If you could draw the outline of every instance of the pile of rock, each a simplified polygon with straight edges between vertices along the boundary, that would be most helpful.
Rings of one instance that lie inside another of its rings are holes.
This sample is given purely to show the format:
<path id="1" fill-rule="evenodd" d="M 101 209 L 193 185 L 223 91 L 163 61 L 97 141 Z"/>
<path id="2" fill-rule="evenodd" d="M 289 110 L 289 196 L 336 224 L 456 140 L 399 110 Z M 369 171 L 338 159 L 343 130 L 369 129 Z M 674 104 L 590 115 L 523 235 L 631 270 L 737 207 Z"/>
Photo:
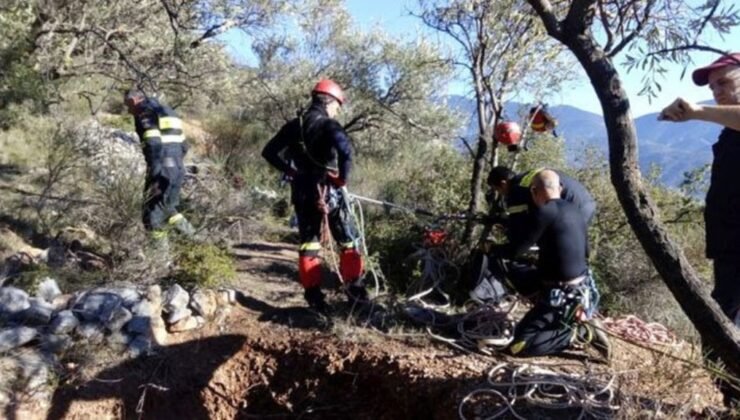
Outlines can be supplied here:
<path id="1" fill-rule="evenodd" d="M 103 287 L 64 295 L 54 279 L 46 278 L 39 284 L 34 297 L 23 290 L 10 286 L 0 288 L 0 321 L 3 326 L 0 330 L 0 354 L 31 343 L 36 343 L 48 353 L 57 354 L 63 351 L 77 340 L 84 340 L 88 343 L 107 345 L 127 352 L 134 357 L 147 352 L 159 345 L 166 345 L 168 334 L 196 329 L 215 319 L 225 311 L 234 300 L 235 292 L 228 290 L 195 289 L 190 293 L 178 285 L 171 286 L 163 294 L 161 286 L 156 285 L 141 287 Z"/>

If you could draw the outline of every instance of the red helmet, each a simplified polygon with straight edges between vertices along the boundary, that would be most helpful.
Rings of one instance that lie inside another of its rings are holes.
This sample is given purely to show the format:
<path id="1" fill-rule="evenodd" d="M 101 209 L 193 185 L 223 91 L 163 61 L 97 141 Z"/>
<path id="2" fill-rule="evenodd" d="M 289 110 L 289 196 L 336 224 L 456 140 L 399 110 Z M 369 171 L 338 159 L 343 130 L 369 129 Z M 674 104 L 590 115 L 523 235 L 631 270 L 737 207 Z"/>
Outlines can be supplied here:
<path id="1" fill-rule="evenodd" d="M 522 134 L 519 124 L 515 122 L 509 121 L 505 121 L 496 125 L 494 132 L 494 139 L 503 144 L 510 145 L 516 145 L 520 141 Z"/>
<path id="2" fill-rule="evenodd" d="M 330 96 L 337 100 L 340 104 L 344 104 L 345 98 L 342 88 L 338 84 L 333 81 L 329 79 L 321 79 L 315 86 L 312 91 L 312 94 L 325 94 Z"/>

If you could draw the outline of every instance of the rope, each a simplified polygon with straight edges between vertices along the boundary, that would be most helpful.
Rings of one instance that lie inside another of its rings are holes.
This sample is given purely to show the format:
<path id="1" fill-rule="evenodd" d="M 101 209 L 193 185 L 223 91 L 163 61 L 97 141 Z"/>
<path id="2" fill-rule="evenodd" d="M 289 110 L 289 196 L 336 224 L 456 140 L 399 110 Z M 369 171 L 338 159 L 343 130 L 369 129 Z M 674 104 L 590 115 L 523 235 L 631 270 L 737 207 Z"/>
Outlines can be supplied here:
<path id="1" fill-rule="evenodd" d="M 549 410 L 579 410 L 576 418 L 611 419 L 620 407 L 617 402 L 619 397 L 615 390 L 616 376 L 608 373 L 589 372 L 584 375 L 562 371 L 561 372 L 530 364 L 519 365 L 507 363 L 503 363 L 493 367 L 488 373 L 485 387 L 474 390 L 464 397 L 458 407 L 459 418 L 465 420 L 473 418 L 467 414 L 474 413 L 475 419 L 496 419 L 509 414 L 518 419 L 524 420 L 533 416 L 525 417 L 515 409 L 520 406 L 530 408 Z M 568 412 L 568 418 L 574 418 L 572 414 Z"/>
<path id="2" fill-rule="evenodd" d="M 604 318 L 602 321 L 604 328 L 613 334 L 626 339 L 651 344 L 674 346 L 678 345 L 678 340 L 674 334 L 668 330 L 668 328 L 659 323 L 655 322 L 647 323 L 636 316 L 632 315 L 628 315 L 620 319 L 608 318 Z"/>
<path id="3" fill-rule="evenodd" d="M 338 277 L 341 283 L 344 284 L 344 280 L 343 280 L 337 259 L 336 251 L 334 247 L 334 243 L 329 226 L 329 220 L 328 218 L 329 210 L 326 199 L 328 190 L 328 186 L 317 185 L 319 198 L 317 205 L 322 215 L 320 242 L 322 246 L 322 249 L 328 245 L 329 251 L 331 258 L 331 267 Z"/>

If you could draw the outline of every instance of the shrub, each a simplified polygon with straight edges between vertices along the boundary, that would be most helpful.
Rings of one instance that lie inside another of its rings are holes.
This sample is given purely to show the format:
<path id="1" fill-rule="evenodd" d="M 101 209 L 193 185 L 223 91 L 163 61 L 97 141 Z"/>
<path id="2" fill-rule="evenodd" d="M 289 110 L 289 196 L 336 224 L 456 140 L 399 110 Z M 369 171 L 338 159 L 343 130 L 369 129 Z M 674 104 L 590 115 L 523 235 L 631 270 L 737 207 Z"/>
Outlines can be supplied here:
<path id="1" fill-rule="evenodd" d="M 233 260 L 227 251 L 212 244 L 198 243 L 187 243 L 177 244 L 175 261 L 177 268 L 174 278 L 181 284 L 190 286 L 213 287 L 233 281 L 237 275 Z"/>

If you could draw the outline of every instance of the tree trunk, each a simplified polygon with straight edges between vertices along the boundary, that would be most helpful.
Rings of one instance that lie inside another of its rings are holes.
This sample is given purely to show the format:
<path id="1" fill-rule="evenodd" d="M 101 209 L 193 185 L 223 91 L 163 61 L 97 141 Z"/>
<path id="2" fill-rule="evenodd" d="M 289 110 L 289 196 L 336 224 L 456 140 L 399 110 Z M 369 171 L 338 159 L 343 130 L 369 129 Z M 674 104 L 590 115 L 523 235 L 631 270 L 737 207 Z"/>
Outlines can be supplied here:
<path id="1" fill-rule="evenodd" d="M 560 40 L 570 48 L 585 70 L 600 100 L 608 133 L 610 171 L 611 179 L 631 227 L 657 270 L 685 313 L 701 335 L 702 341 L 712 348 L 717 356 L 726 364 L 729 371 L 734 377 L 740 377 L 740 334 L 724 314 L 718 305 L 702 288 L 700 279 L 685 257 L 681 249 L 673 243 L 658 219 L 657 212 L 642 183 L 637 158 L 636 130 L 630 112 L 630 105 L 618 74 L 612 63 L 589 35 L 566 33 L 561 34 Z"/>
<path id="2" fill-rule="evenodd" d="M 478 138 L 470 186 L 471 196 L 468 209 L 468 215 L 472 216 L 480 211 L 483 193 L 482 194 L 483 181 L 489 146 L 487 132 L 487 123 L 485 99 L 481 78 L 481 73 L 474 75 L 477 107 L 478 131 Z M 467 220 L 462 240 L 465 243 L 469 242 L 473 235 L 476 224 L 472 217 Z"/>

